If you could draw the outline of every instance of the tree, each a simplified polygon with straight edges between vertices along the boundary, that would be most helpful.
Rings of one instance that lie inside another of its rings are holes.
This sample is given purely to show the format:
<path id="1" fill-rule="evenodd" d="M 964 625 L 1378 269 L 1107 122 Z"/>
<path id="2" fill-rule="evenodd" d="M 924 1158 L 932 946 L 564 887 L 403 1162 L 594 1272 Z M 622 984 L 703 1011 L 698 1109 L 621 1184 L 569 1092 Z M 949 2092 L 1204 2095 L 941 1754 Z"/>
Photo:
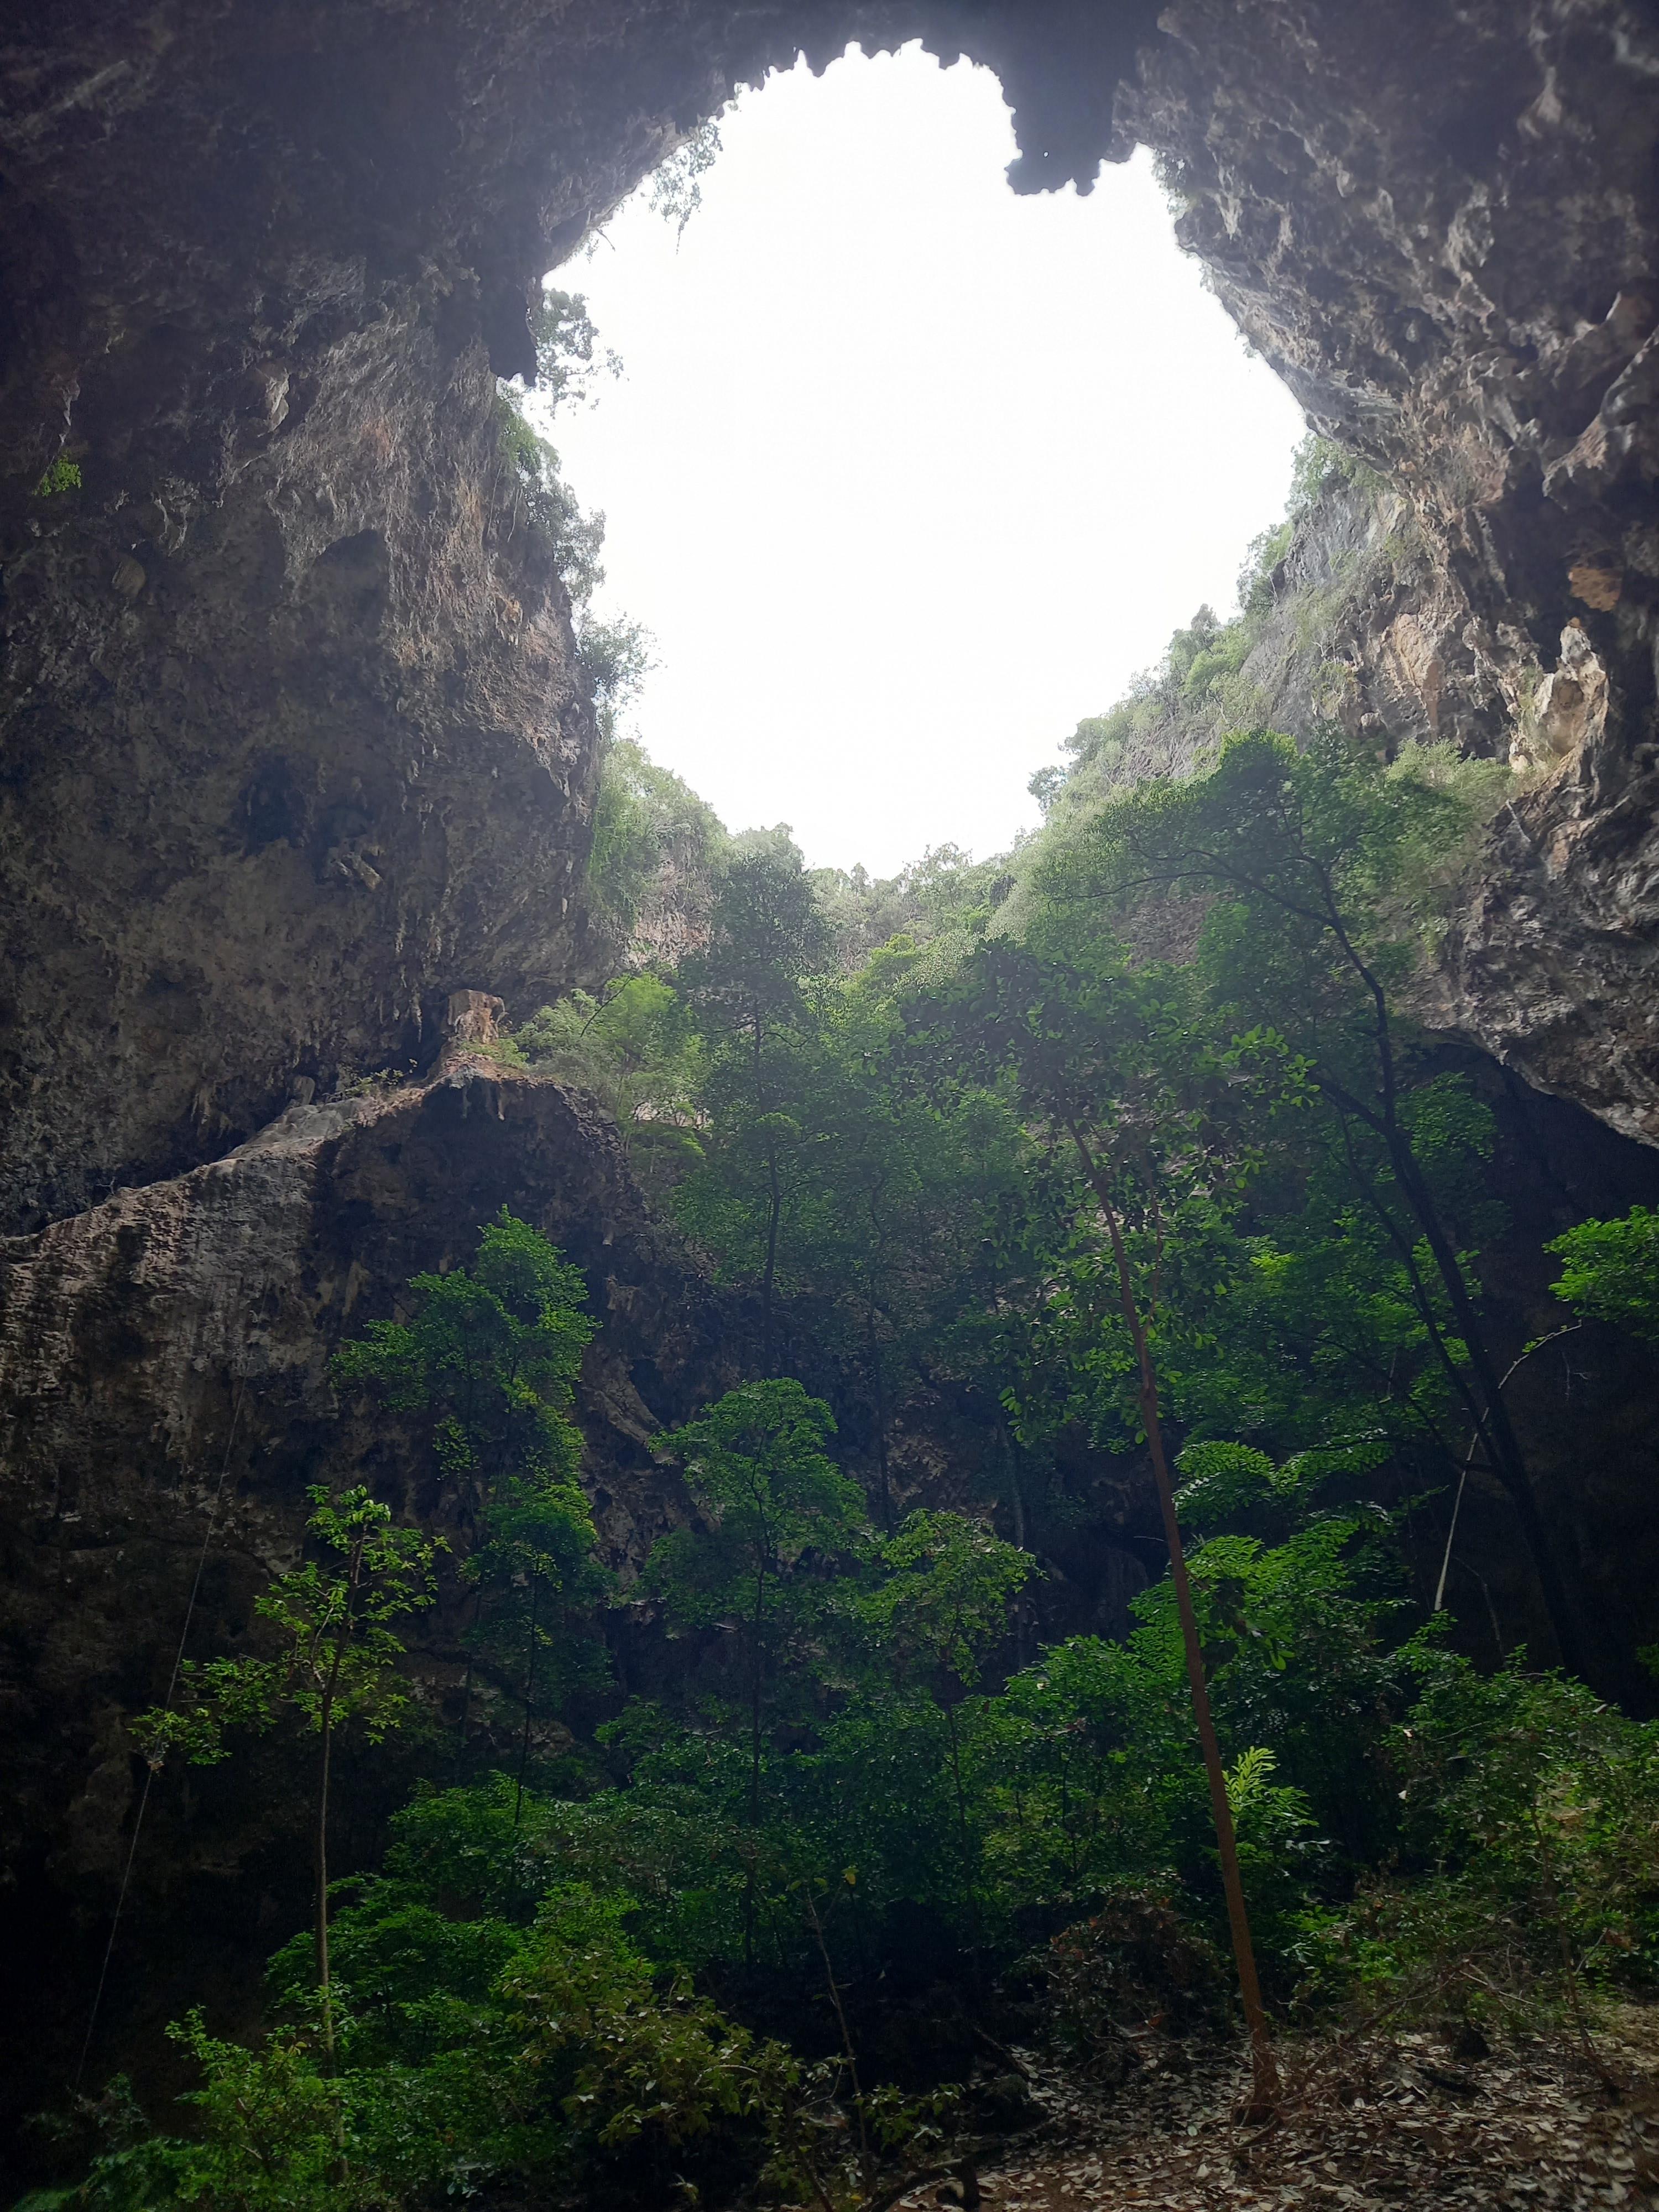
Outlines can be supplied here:
<path id="1" fill-rule="evenodd" d="M 897 995 L 910 960 L 888 947 L 847 981 L 818 994 L 811 1025 L 792 1031 L 788 1056 L 779 1058 L 788 1113 L 788 1203 L 781 1225 L 776 1279 L 809 1318 L 814 1346 L 835 1352 L 865 1376 L 884 1526 L 894 1523 L 889 1449 L 891 1402 L 915 1379 L 916 1358 L 938 1355 L 942 1322 L 973 1298 L 969 1285 L 996 1208 L 1024 1201 L 1017 1167 L 1024 1141 L 1006 1100 L 979 1088 L 929 1087 L 907 1050 L 903 1012 Z M 729 1126 L 730 1112 L 715 1121 L 717 1139 Z"/>
<path id="2" fill-rule="evenodd" d="M 1201 1264 L 1205 1231 L 1218 1191 L 1238 1170 L 1208 1138 L 1202 1089 L 1211 1067 L 1194 1050 L 1180 976 L 1132 965 L 1124 948 L 1107 938 L 1073 945 L 1070 962 L 1043 957 L 1040 927 L 1034 950 L 988 944 L 967 977 L 958 1025 L 970 1052 L 988 1053 L 1013 1068 L 1027 1107 L 1074 1156 L 1091 1220 L 1079 1212 L 1079 1228 L 1103 1237 L 1132 1373 L 1135 1405 L 1159 1501 L 1197 1733 L 1208 1787 L 1236 1963 L 1252 2049 L 1254 2107 L 1266 2113 L 1277 2096 L 1277 2074 L 1261 2000 L 1225 1771 L 1217 1740 L 1164 1433 L 1152 1334 L 1166 1273 L 1182 1261 Z"/>
<path id="3" fill-rule="evenodd" d="M 613 351 L 602 347 L 584 295 L 570 293 L 545 283 L 531 321 L 536 354 L 536 385 L 550 410 L 565 403 L 580 404 L 591 397 L 593 382 L 600 375 L 619 376 L 623 365 Z"/>
<path id="4" fill-rule="evenodd" d="M 313 1815 L 315 1881 L 314 1958 L 325 2049 L 334 2050 L 334 2022 L 330 1973 L 327 1840 L 333 1739 L 339 1726 L 355 1720 L 370 1743 L 378 1743 L 406 1717 L 410 1701 L 397 1670 L 404 1649 L 390 1623 L 434 1601 L 433 1561 L 438 1546 L 418 1531 L 394 1529 L 390 1510 L 360 1486 L 331 1500 L 325 1486 L 313 1486 L 307 1534 L 325 1554 L 277 1578 L 256 1602 L 255 1612 L 277 1648 L 273 1655 L 182 1664 L 180 1704 L 150 1711 L 134 1723 L 134 1732 L 153 1767 L 177 1748 L 193 1764 L 214 1764 L 228 1754 L 222 1737 L 228 1726 L 269 1731 L 287 1714 L 318 1736 L 319 1761 Z"/>
<path id="5" fill-rule="evenodd" d="M 963 1698 L 977 1686 L 986 1651 L 1007 1635 L 1009 1610 L 1036 1569 L 1030 1555 L 999 1540 L 992 1531 L 952 1513 L 923 1510 L 908 1515 L 898 1532 L 881 1547 L 879 1559 L 889 1575 L 866 1601 L 866 1613 L 896 1672 L 919 1667 L 943 1689 L 962 1875 L 973 1917 L 978 1919 L 958 1710 Z"/>
<path id="6" fill-rule="evenodd" d="M 1299 1058 L 1312 1092 L 1330 1114 L 1355 1187 L 1392 1243 L 1450 1389 L 1514 1507 L 1564 1662 L 1579 1668 L 1579 1639 L 1553 1546 L 1544 1528 L 1468 1271 L 1437 1196 L 1409 1106 L 1412 1087 L 1394 998 L 1415 963 L 1421 912 L 1468 840 L 1477 805 L 1437 758 L 1390 770 L 1329 735 L 1299 753 L 1288 740 L 1260 733 L 1232 743 L 1209 776 L 1134 790 L 1103 809 L 1046 870 L 1045 890 L 1057 906 L 1105 896 L 1121 915 L 1171 895 L 1204 905 L 1200 966 L 1218 1016 L 1239 1036 L 1271 1032 Z"/>
<path id="7" fill-rule="evenodd" d="M 576 1478 L 583 1441 L 570 1415 L 581 1358 L 594 1333 L 582 1277 L 543 1236 L 505 1209 L 482 1230 L 475 1269 L 416 1274 L 409 1284 L 416 1305 L 411 1320 L 371 1322 L 367 1336 L 342 1348 L 333 1364 L 341 1381 L 376 1386 L 396 1410 L 428 1414 L 440 1468 L 456 1488 L 477 1538 L 463 1571 L 478 1588 L 460 1723 L 461 1750 L 466 1744 L 474 1654 L 483 1640 L 510 1672 L 522 1665 L 520 1777 L 527 1762 L 538 1670 L 544 1652 L 562 1659 L 567 1677 L 583 1672 L 569 1636 L 569 1616 L 601 1595 L 606 1581 L 592 1556 L 596 1539 L 589 1508 Z M 486 1634 L 485 1594 L 495 1600 Z"/>
<path id="8" fill-rule="evenodd" d="M 738 1216 L 762 1297 L 762 1374 L 774 1372 L 776 1275 L 787 1177 L 800 1127 L 785 1109 L 792 1042 L 805 1026 L 810 1011 L 802 985 L 830 965 L 831 940 L 812 885 L 785 830 L 740 842 L 729 859 L 714 903 L 708 945 L 682 967 L 683 987 L 712 1050 L 708 1090 L 724 1107 L 727 1139 L 705 1171 L 685 1186 L 681 1208 L 695 1230 L 712 1216 L 718 1238 L 729 1250 L 738 1245 Z"/>
<path id="9" fill-rule="evenodd" d="M 655 1547 L 647 1567 L 648 1583 L 662 1595 L 670 1622 L 684 1629 L 731 1625 L 742 1645 L 748 1717 L 747 1826 L 751 1832 L 744 1910 L 744 1963 L 752 1963 L 757 1871 L 753 1841 L 761 1826 L 763 1767 L 768 1705 L 781 1664 L 823 1611 L 826 1585 L 811 1570 L 846 1557 L 866 1532 L 863 1493 L 830 1462 L 823 1449 L 836 1426 L 827 1407 L 789 1378 L 744 1385 L 662 1440 L 684 1465 L 688 1489 L 706 1518 L 704 1528 L 677 1531 Z"/>

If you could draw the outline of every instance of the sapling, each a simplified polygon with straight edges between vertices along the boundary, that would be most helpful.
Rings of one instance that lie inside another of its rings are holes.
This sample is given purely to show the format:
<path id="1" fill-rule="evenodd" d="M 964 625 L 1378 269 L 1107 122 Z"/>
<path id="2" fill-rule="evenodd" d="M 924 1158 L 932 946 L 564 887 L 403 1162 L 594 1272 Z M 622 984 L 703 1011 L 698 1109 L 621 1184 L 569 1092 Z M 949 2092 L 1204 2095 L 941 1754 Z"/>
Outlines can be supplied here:
<path id="1" fill-rule="evenodd" d="M 276 1647 L 270 1657 L 250 1654 L 206 1663 L 184 1662 L 179 1705 L 153 1709 L 133 1722 L 133 1732 L 153 1770 L 177 1750 L 192 1765 L 215 1764 L 228 1755 L 225 1730 L 241 1726 L 262 1734 L 291 1715 L 319 1740 L 313 1817 L 315 1963 L 325 2047 L 331 2057 L 336 2036 L 329 1966 L 327 1838 L 333 1741 L 339 1725 L 355 1720 L 371 1745 L 379 1743 L 406 1718 L 410 1701 L 398 1669 L 405 1648 L 390 1623 L 434 1601 L 433 1561 L 440 1544 L 416 1529 L 394 1529 L 390 1510 L 360 1485 L 331 1499 L 325 1485 L 308 1490 L 314 1509 L 306 1527 L 320 1556 L 275 1579 L 254 1606 Z"/>
<path id="2" fill-rule="evenodd" d="M 1212 1718 L 1206 1673 L 1160 1416 L 1158 1378 L 1141 1302 L 1138 1297 L 1115 1193 L 1104 1168 L 1076 1122 L 1069 1129 L 1108 1232 L 1119 1289 L 1121 1310 L 1135 1356 L 1139 1414 L 1155 1479 L 1169 1553 L 1193 1708 L 1212 1805 L 1224 1896 L 1252 2057 L 1251 2117 L 1264 2118 L 1271 2113 L 1279 2094 L 1278 2075 L 1259 1983 L 1238 1854 L 1233 1808 Z"/>
<path id="3" fill-rule="evenodd" d="M 705 1531 L 678 1530 L 656 1547 L 647 1571 L 676 1626 L 701 1628 L 732 1622 L 744 1650 L 748 1708 L 748 1783 L 745 1824 L 751 1833 L 743 1909 L 745 1966 L 753 1963 L 757 1863 L 767 1706 L 781 1657 L 819 1610 L 823 1587 L 801 1570 L 809 1554 L 827 1558 L 848 1551 L 866 1532 L 862 1495 L 822 1449 L 836 1426 L 827 1407 L 791 1378 L 743 1385 L 662 1441 L 683 1460 L 689 1488 L 708 1522 Z"/>
<path id="4" fill-rule="evenodd" d="M 1201 1103 L 1201 1084 L 1179 984 L 1134 967 L 1123 947 L 1104 941 L 1086 963 L 1045 961 L 1040 928 L 1027 948 L 991 947 L 981 959 L 977 995 L 966 1008 L 977 1030 L 977 1048 L 1012 1068 L 1029 1111 L 1042 1119 L 1056 1152 L 1069 1151 L 1079 1172 L 1075 1209 L 1079 1231 L 1091 1241 L 1103 1237 L 1103 1272 L 1111 1281 L 1129 1355 L 1127 1380 L 1157 1487 L 1252 2058 L 1251 2112 L 1265 2118 L 1278 2097 L 1277 2071 L 1258 1979 L 1225 1774 L 1215 1729 L 1161 1419 L 1159 1378 L 1152 1338 L 1165 1281 L 1183 1256 L 1185 1219 L 1205 1221 L 1219 1187 L 1243 1180 L 1249 1164 L 1214 1147 Z"/>
<path id="5" fill-rule="evenodd" d="M 1031 1555 L 997 1538 L 991 1530 L 950 1512 L 921 1510 L 908 1516 L 896 1535 L 881 1547 L 881 1560 L 892 1572 L 867 1601 L 866 1613 L 897 1666 L 919 1665 L 946 1686 L 942 1702 L 946 1724 L 963 1881 L 975 1923 L 978 1906 L 962 1757 L 959 1704 L 977 1686 L 985 1654 L 1009 1632 L 1009 1611 L 1036 1566 Z"/>

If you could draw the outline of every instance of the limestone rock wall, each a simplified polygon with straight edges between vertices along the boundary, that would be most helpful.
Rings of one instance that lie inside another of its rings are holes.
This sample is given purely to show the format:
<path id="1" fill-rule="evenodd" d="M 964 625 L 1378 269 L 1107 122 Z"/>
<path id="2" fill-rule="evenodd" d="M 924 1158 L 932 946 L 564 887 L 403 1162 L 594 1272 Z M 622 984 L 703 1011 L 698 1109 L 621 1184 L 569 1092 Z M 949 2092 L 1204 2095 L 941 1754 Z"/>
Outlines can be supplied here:
<path id="1" fill-rule="evenodd" d="M 428 1081 L 322 1105 L 296 1105 L 229 1156 L 0 1245 L 0 1576 L 4 1589 L 0 1717 L 7 1784 L 0 1820 L 0 1945 L 14 1960 L 37 1960 L 45 1996 L 23 2045 L 9 2038 L 4 2112 L 34 2108 L 62 2088 L 30 2073 L 42 2046 L 64 2064 L 82 2030 L 130 1840 L 140 1775 L 125 1723 L 165 1695 L 195 1576 L 203 1571 L 188 1650 L 198 1659 L 239 1648 L 265 1577 L 295 1563 L 311 1483 L 366 1480 L 465 1555 L 473 1502 L 443 1481 L 422 1434 L 367 1395 L 341 1399 L 329 1378 L 331 1352 L 397 1306 L 410 1274 L 470 1261 L 482 1223 L 505 1205 L 546 1231 L 584 1272 L 600 1331 L 586 1358 L 577 1406 L 602 1556 L 624 1575 L 684 1507 L 675 1479 L 658 1467 L 650 1437 L 739 1378 L 750 1332 L 641 1206 L 614 1133 L 586 1103 L 554 1082 L 506 1070 L 462 1045 Z M 169 1776 L 150 1806 L 102 2051 L 124 2048 L 148 2021 L 153 2057 L 194 1975 L 234 2012 L 256 2001 L 258 1960 L 303 1905 L 306 1847 L 283 1806 L 304 1802 L 258 1750 L 200 1779 Z M 438 1612 L 416 1622 L 415 1668 L 431 1726 L 444 1733 L 460 1711 L 465 1596 L 451 1568 Z M 389 1765 L 348 1776 L 342 1795 L 346 1850 L 372 1849 L 375 1821 L 409 1784 L 394 1745 Z M 476 1730 L 489 1703 L 482 1684 L 471 1704 Z"/>
<path id="2" fill-rule="evenodd" d="M 1540 748 L 1559 768 L 1505 827 L 1451 951 L 1447 1018 L 1623 1128 L 1654 1135 L 1659 1077 L 1637 978 L 1650 975 L 1655 599 L 1657 40 L 1651 0 L 1411 0 L 1370 15 L 1334 0 L 1121 0 L 1111 8 L 1064 0 L 580 0 L 554 12 L 517 0 L 168 4 L 142 17 L 103 0 L 24 0 L 0 42 L 0 623 L 6 638 L 0 819 L 4 1218 L 23 1227 L 227 1150 L 277 1111 L 296 1079 L 421 1061 L 448 990 L 479 983 L 532 1004 L 580 975 L 594 733 L 550 548 L 520 508 L 494 433 L 492 377 L 529 370 L 528 290 L 678 137 L 772 62 L 918 36 L 997 66 L 1017 109 L 1022 186 L 1089 180 L 1100 155 L 1152 143 L 1186 206 L 1179 228 L 1229 309 L 1322 426 L 1382 468 L 1411 506 L 1434 573 L 1421 605 L 1393 611 L 1393 642 L 1407 675 L 1467 662 L 1479 711 L 1448 718 L 1459 742 Z"/>
<path id="3" fill-rule="evenodd" d="M 726 1380 L 742 1327 L 639 1211 L 611 1139 L 569 1095 L 461 1054 L 432 1077 L 316 1107 L 342 1070 L 424 1067 L 449 994 L 464 987 L 528 1008 L 584 973 L 581 886 L 595 774 L 594 729 L 553 547 L 520 507 L 495 432 L 495 379 L 530 369 L 529 290 L 666 149 L 768 64 L 916 37 L 996 66 L 1016 107 L 1022 187 L 1081 181 L 1138 138 L 1158 149 L 1217 295 L 1322 426 L 1382 472 L 1412 537 L 1407 562 L 1354 540 L 1361 575 L 1334 632 L 1360 719 L 1531 760 L 1536 785 L 1501 817 L 1449 945 L 1440 1018 L 1621 1131 L 1657 1142 L 1655 644 L 1659 593 L 1659 21 L 1650 0 L 16 0 L 0 33 L 0 1219 L 9 1229 L 0 1352 L 15 1950 L 69 2021 L 113 1880 L 132 1780 L 118 1717 L 154 1695 L 222 1467 L 229 1540 L 204 1588 L 204 1638 L 234 1636 L 263 1568 L 290 1555 L 308 1479 L 359 1468 L 437 1527 L 452 1509 L 411 1440 L 332 1400 L 325 1356 L 420 1267 L 465 1258 L 480 1219 L 504 1201 L 547 1228 L 586 1269 L 607 1323 L 583 1393 L 597 1508 L 618 1559 L 668 1512 L 647 1431 Z M 1597 1563 L 1633 1559 L 1649 1418 L 1607 1381 L 1618 1476 L 1585 1469 L 1571 1372 L 1544 1409 L 1572 1540 Z M 228 1914 L 279 1891 L 278 1846 L 204 1797 L 166 1831 L 162 1867 L 222 1868 Z M 423 1656 L 441 1703 L 453 1650 Z"/>
<path id="4" fill-rule="evenodd" d="M 1624 0 L 1414 0 L 1380 11 L 1291 0 L 1176 0 L 1119 118 L 1160 151 L 1184 210 L 1176 228 L 1247 337 L 1282 374 L 1316 425 L 1379 467 L 1410 507 L 1428 568 L 1417 592 L 1384 610 L 1397 671 L 1443 735 L 1474 751 L 1511 750 L 1550 773 L 1500 821 L 1449 950 L 1443 1017 L 1546 1086 L 1584 1103 L 1626 1133 L 1659 1141 L 1659 1042 L 1652 1012 L 1659 919 L 1655 658 L 1659 607 L 1659 15 Z"/>

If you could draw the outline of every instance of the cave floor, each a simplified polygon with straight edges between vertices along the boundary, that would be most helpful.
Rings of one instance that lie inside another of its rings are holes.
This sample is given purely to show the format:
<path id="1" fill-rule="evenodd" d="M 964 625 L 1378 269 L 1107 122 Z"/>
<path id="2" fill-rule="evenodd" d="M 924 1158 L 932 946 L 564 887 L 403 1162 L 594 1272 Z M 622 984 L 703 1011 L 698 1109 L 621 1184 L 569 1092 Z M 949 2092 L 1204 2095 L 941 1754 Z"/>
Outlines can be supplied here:
<path id="1" fill-rule="evenodd" d="M 1529 2212 L 1659 2204 L 1659 2009 L 1620 2007 L 1597 2023 L 1595 2065 L 1560 2041 L 1497 2045 L 1481 2058 L 1453 2057 L 1445 2038 L 1426 2034 L 1288 2039 L 1279 2047 L 1285 2090 L 1276 2122 L 1264 2129 L 1236 2123 L 1249 2075 L 1242 2054 L 1224 2050 L 1141 2066 L 1117 2089 L 1037 2074 L 1032 2086 L 1050 2118 L 1009 2165 L 981 2172 L 982 2212 L 1117 2212 L 1118 2207 L 1205 2208 L 1529 2208 Z M 905 2212 L 927 2212 L 937 2202 L 931 2188 L 900 2200 Z M 938 2201 L 957 2201 L 948 2184 Z"/>

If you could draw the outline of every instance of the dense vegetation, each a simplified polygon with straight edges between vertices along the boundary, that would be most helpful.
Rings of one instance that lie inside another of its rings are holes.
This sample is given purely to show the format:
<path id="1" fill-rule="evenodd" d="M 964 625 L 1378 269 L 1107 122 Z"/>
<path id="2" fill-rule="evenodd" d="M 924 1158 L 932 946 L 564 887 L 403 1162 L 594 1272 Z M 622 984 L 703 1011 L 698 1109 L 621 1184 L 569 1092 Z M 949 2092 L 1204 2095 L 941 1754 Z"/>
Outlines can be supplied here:
<path id="1" fill-rule="evenodd" d="M 590 1322 L 582 1279 L 522 1222 L 486 1224 L 475 1267 L 411 1284 L 409 1311 L 339 1356 L 338 1379 L 422 1425 L 471 1534 L 448 1561 L 359 1489 L 318 1496 L 307 1563 L 271 1586 L 253 1648 L 193 1671 L 137 1736 L 167 1775 L 275 1726 L 316 1739 L 316 1924 L 271 1961 L 265 2039 L 228 2042 L 197 2014 L 176 2030 L 200 2069 L 183 2123 L 153 2134 L 118 2083 L 95 2107 L 106 2139 L 76 2204 L 347 2207 L 660 2195 L 867 2207 L 1024 2114 L 1008 2039 L 1048 2040 L 1112 2079 L 1145 2038 L 1225 2027 L 1233 2002 L 1217 1852 L 1172 1590 L 1149 1532 L 1127 1635 L 1066 1630 L 1065 1564 L 1115 1500 L 1145 1492 L 1150 1376 L 1177 1460 L 1198 1633 L 1258 1960 L 1273 2009 L 1561 2021 L 1589 2041 L 1599 1991 L 1647 1988 L 1659 1966 L 1659 1737 L 1577 1680 L 1582 1601 L 1548 1547 L 1485 1315 L 1480 1259 L 1500 1230 L 1489 1108 L 1402 1011 L 1424 936 L 1491 795 L 1486 771 L 1412 750 L 1387 767 L 1331 736 L 1302 750 L 1263 735 L 1232 743 L 1209 774 L 1069 810 L 1006 871 L 939 854 L 891 884 L 807 872 L 783 832 L 729 839 L 683 787 L 619 746 L 607 894 L 641 915 L 665 866 L 700 888 L 676 951 L 527 1023 L 515 1052 L 589 1082 L 616 1112 L 643 1177 L 726 1285 L 751 1377 L 659 1442 L 684 1479 L 688 1515 L 623 1590 L 596 1564 L 571 1405 Z M 1410 1574 L 1401 1539 L 1470 1465 L 1508 1498 L 1556 1648 L 1471 1659 Z M 383 1863 L 328 1887 L 331 1738 L 425 1728 L 431 1780 L 398 1818 Z M 1564 1305 L 1644 1337 L 1659 1333 L 1659 1218 L 1641 1210 L 1559 1238 Z M 400 1636 L 440 1577 L 453 1577 L 469 1660 L 462 1709 L 442 1729 L 399 1679 Z"/>

